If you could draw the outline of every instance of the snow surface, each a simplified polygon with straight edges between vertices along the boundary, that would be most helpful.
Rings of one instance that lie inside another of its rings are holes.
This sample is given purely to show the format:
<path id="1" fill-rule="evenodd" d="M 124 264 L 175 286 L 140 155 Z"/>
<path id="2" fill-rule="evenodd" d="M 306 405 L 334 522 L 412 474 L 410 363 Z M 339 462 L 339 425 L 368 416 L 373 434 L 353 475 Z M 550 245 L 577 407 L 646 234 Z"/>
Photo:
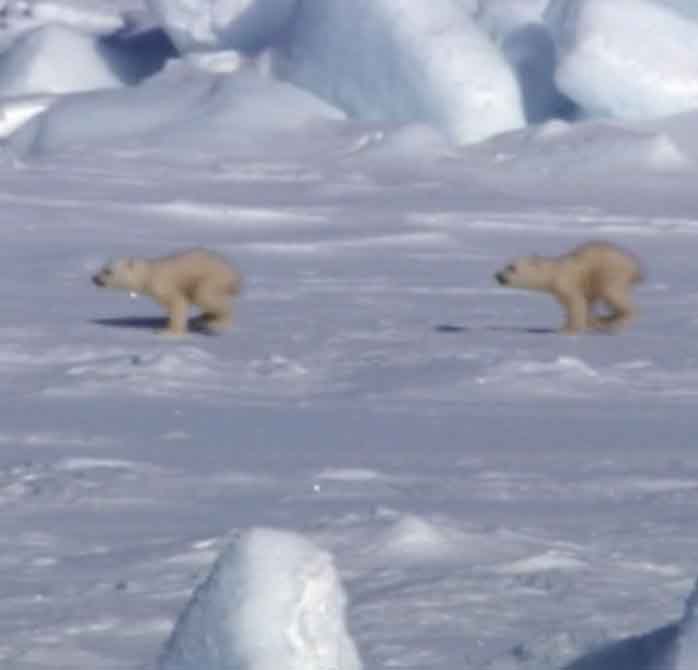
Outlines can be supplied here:
<path id="1" fill-rule="evenodd" d="M 346 598 L 330 555 L 298 534 L 273 529 L 255 528 L 246 532 L 221 553 L 205 583 L 198 587 L 178 621 L 159 663 L 161 670 L 241 669 L 252 670 L 327 670 L 360 670 L 361 666 L 354 643 L 346 630 L 345 615 Z"/>
<path id="2" fill-rule="evenodd" d="M 141 670 L 155 667 L 207 576 L 218 573 L 232 536 L 272 527 L 312 544 L 311 556 L 332 556 L 336 572 L 319 582 L 323 587 L 340 580 L 348 598 L 344 618 L 365 669 L 424 670 L 694 670 L 698 495 L 698 378 L 697 205 L 698 111 L 645 122 L 551 120 L 459 147 L 428 123 L 347 119 L 332 106 L 261 73 L 237 54 L 215 52 L 178 59 L 136 87 L 3 101 L 2 181 L 0 371 L 0 667 L 16 670 Z M 560 337 L 561 310 L 552 298 L 498 288 L 491 275 L 510 257 L 523 253 L 557 254 L 591 237 L 619 242 L 641 257 L 648 277 L 635 293 L 638 318 L 619 336 Z M 88 278 L 109 256 L 161 254 L 201 244 L 233 258 L 247 279 L 231 331 L 219 337 L 160 338 L 163 310 L 151 301 L 95 290 Z M 275 574 L 297 565 L 290 552 L 272 566 Z M 230 629 L 214 616 L 206 633 Z"/>
<path id="3" fill-rule="evenodd" d="M 698 67 L 693 46 L 698 40 L 698 22 L 686 18 L 667 7 L 650 0 L 552 0 L 546 11 L 546 18 L 560 50 L 556 79 L 559 89 L 590 113 L 629 119 L 643 119 L 668 115 L 698 108 Z"/>

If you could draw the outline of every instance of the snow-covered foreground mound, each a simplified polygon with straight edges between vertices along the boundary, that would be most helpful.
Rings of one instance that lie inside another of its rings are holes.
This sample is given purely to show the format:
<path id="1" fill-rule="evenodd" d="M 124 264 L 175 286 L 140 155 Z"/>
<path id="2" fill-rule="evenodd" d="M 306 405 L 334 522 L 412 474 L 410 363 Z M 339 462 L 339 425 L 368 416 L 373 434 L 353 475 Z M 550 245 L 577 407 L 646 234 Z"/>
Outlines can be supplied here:
<path id="1" fill-rule="evenodd" d="M 556 79 L 561 90 L 586 110 L 595 114 L 608 114 L 619 118 L 636 119 L 656 117 L 698 108 L 698 62 L 695 56 L 695 45 L 698 41 L 698 22 L 692 21 L 669 8 L 648 0 L 553 0 L 546 12 L 546 19 L 558 42 L 560 57 Z"/>
<path id="2" fill-rule="evenodd" d="M 330 555 L 299 535 L 279 530 L 257 528 L 246 532 L 222 553 L 206 581 L 197 590 L 180 618 L 160 660 L 160 670 L 358 670 L 361 665 L 354 643 L 347 631 L 344 614 L 346 598 Z"/>

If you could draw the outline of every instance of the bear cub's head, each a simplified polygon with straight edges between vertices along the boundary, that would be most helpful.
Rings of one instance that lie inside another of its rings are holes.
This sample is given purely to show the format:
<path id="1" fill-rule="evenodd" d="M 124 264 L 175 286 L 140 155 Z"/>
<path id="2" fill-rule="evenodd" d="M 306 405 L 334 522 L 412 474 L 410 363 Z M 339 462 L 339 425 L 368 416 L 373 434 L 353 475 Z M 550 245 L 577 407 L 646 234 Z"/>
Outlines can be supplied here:
<path id="1" fill-rule="evenodd" d="M 92 278 L 94 284 L 101 287 L 137 292 L 141 290 L 145 277 L 145 265 L 143 261 L 131 258 L 126 258 L 110 262 L 101 268 Z"/>
<path id="2" fill-rule="evenodd" d="M 494 277 L 500 285 L 516 288 L 529 289 L 544 289 L 550 281 L 550 264 L 545 258 L 533 255 L 519 258 L 514 260 L 501 270 L 495 273 Z"/>

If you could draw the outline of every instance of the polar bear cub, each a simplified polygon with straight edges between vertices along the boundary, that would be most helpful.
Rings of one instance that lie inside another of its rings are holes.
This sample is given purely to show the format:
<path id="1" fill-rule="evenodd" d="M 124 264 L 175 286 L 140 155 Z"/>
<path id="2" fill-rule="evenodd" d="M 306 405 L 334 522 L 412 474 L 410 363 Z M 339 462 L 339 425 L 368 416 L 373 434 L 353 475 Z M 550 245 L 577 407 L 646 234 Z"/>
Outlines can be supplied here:
<path id="1" fill-rule="evenodd" d="M 632 318 L 634 310 L 630 297 L 631 286 L 642 280 L 643 276 L 639 262 L 634 256 L 611 243 L 600 241 L 584 243 L 559 257 L 526 256 L 516 259 L 495 275 L 496 281 L 505 286 L 551 293 L 560 303 L 566 315 L 562 333 L 572 334 L 589 329 L 612 331 L 625 324 Z M 604 315 L 595 314 L 593 306 L 597 303 L 604 303 L 609 311 Z"/>
<path id="2" fill-rule="evenodd" d="M 186 333 L 189 308 L 192 303 L 202 310 L 197 320 L 198 324 L 212 330 L 221 330 L 232 323 L 232 297 L 240 293 L 242 286 L 242 274 L 222 257 L 204 249 L 194 249 L 156 259 L 124 258 L 113 261 L 104 266 L 92 279 L 97 286 L 122 290 L 150 296 L 168 311 L 168 324 L 164 333 L 178 335 Z"/>

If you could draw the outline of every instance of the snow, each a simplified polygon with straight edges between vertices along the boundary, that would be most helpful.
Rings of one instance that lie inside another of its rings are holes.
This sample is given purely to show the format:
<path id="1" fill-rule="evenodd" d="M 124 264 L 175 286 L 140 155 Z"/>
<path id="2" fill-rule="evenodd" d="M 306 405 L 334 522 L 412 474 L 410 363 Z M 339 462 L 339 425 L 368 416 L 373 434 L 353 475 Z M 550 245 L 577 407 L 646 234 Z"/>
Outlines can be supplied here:
<path id="1" fill-rule="evenodd" d="M 175 63 L 160 75 L 149 79 L 141 85 L 116 92 L 100 92 L 67 97 L 58 101 L 42 114 L 35 116 L 9 138 L 10 145 L 20 154 L 39 154 L 86 142 L 112 143 L 123 138 L 152 145 L 168 145 L 176 138 L 177 147 L 187 144 L 215 144 L 221 151 L 226 145 L 240 150 L 260 142 L 273 142 L 275 133 L 292 130 L 312 120 L 342 119 L 341 113 L 304 92 L 289 85 L 261 77 L 253 71 L 244 71 L 231 75 L 212 73 L 186 63 Z"/>
<path id="2" fill-rule="evenodd" d="M 688 670 L 695 666 L 695 660 L 698 656 L 698 581 L 692 593 L 687 600 L 683 617 L 679 629 L 677 658 L 675 666 L 677 670 Z"/>
<path id="3" fill-rule="evenodd" d="M 528 25 L 542 22 L 543 14 L 545 9 L 549 3 L 549 0 L 474 0 L 473 17 L 481 25 L 498 41 L 504 38 L 511 33 Z"/>
<path id="4" fill-rule="evenodd" d="M 675 138 L 665 129 L 655 130 L 650 127 L 623 127 L 616 122 L 602 121 L 592 121 L 582 124 L 574 124 L 560 120 L 552 120 L 543 124 L 512 133 L 498 135 L 471 152 L 485 154 L 502 170 L 553 175 L 581 176 L 587 175 L 613 174 L 618 172 L 664 174 L 691 172 L 695 169 L 696 155 L 691 151 L 682 152 L 683 138 Z"/>
<path id="5" fill-rule="evenodd" d="M 650 0 L 552 0 L 546 11 L 546 19 L 555 38 L 560 52 L 556 78 L 559 89 L 590 114 L 605 115 L 626 119 L 643 119 L 669 115 L 698 108 L 698 71 L 692 46 L 698 39 L 698 23 Z"/>
<path id="6" fill-rule="evenodd" d="M 555 81 L 557 65 L 557 51 L 552 37 L 546 27 L 541 24 L 531 23 L 512 31 L 502 40 L 501 49 L 516 72 L 519 83 L 526 121 L 530 124 L 539 123 L 551 118 L 573 116 L 575 110 L 570 100 L 561 94 Z"/>
<path id="7" fill-rule="evenodd" d="M 0 89 L 2 98 L 30 97 L 34 100 L 41 96 L 116 88 L 126 84 L 136 84 L 161 69 L 167 59 L 174 53 L 171 45 L 162 33 L 154 30 L 142 32 L 119 32 L 108 37 L 96 36 L 63 24 L 51 22 L 24 32 L 0 55 Z M 26 101 L 16 100 L 12 102 L 16 109 L 18 104 L 26 109 Z"/>
<path id="8" fill-rule="evenodd" d="M 202 668 L 261 670 L 284 668 L 291 670 L 360 670 L 361 665 L 354 643 L 346 629 L 345 616 L 346 598 L 330 555 L 298 534 L 268 528 L 254 528 L 247 531 L 223 551 L 205 582 L 197 588 L 178 621 L 159 663 L 161 670 L 198 670 Z"/>
<path id="9" fill-rule="evenodd" d="M 524 122 L 518 86 L 510 67 L 501 54 L 455 0 L 439 0 L 418 6 L 406 0 L 332 0 L 326 3 L 301 3 L 295 19 L 277 47 L 274 67 L 278 75 L 323 97 L 358 119 L 432 123 L 458 143 L 473 142 L 495 133 L 522 126 Z"/>
<path id="10" fill-rule="evenodd" d="M 0 90 L 5 97 L 52 93 L 56 94 L 120 86 L 121 82 L 110 66 L 108 59 L 100 49 L 96 38 L 69 28 L 55 25 L 41 27 L 24 34 L 4 53 L 0 55 Z"/>
<path id="11" fill-rule="evenodd" d="M 96 2 L 92 0 L 35 0 L 31 2 L 24 0 L 9 0 L 3 3 L 3 26 L 11 38 L 26 32 L 48 24 L 72 28 L 84 33 L 96 35 L 108 35 L 125 27 L 126 21 L 125 16 L 109 3 Z"/>
<path id="12" fill-rule="evenodd" d="M 181 52 L 235 50 L 256 54 L 269 50 L 275 75 L 310 91 L 358 119 L 432 123 L 457 142 L 472 142 L 497 132 L 522 126 L 524 121 L 517 81 L 504 57 L 471 18 L 460 0 L 437 0 L 422 7 L 403 0 L 332 0 L 318 4 L 293 0 L 209 0 L 197 4 L 182 0 L 152 0 L 152 7 Z"/>
<path id="13" fill-rule="evenodd" d="M 698 6 L 691 0 L 655 0 L 655 1 L 676 11 L 691 19 L 698 19 Z"/>
<path id="14" fill-rule="evenodd" d="M 149 7 L 165 28 L 181 52 L 219 49 L 232 49 L 255 52 L 270 46 L 279 33 L 290 21 L 298 4 L 299 0 L 204 0 L 198 3 L 187 0 L 148 0 Z"/>
<path id="15" fill-rule="evenodd" d="M 337 649 L 338 633 L 367 670 L 688 670 L 695 656 L 698 385 L 696 255 L 698 248 L 698 110 L 654 119 L 547 118 L 554 106 L 539 107 L 540 122 L 463 145 L 452 142 L 440 122 L 353 118 L 298 86 L 274 79 L 273 55 L 221 50 L 176 55 L 165 34 L 132 0 L 109 4 L 127 26 L 101 40 L 151 68 L 139 84 L 75 93 L 27 95 L 0 100 L 1 241 L 0 404 L 0 667 L 20 670 L 135 670 L 177 662 L 173 649 L 198 655 L 204 637 L 222 644 L 237 632 L 235 654 L 260 640 L 269 651 L 290 628 L 298 653 Z M 492 276 L 510 257 L 531 253 L 557 255 L 588 239 L 608 239 L 638 254 L 648 276 L 634 293 L 638 317 L 618 335 L 561 336 L 561 307 L 548 296 L 501 289 Z M 96 291 L 89 278 L 110 256 L 157 256 L 198 245 L 229 256 L 246 277 L 231 330 L 219 336 L 158 337 L 166 315 L 154 301 Z M 524 3 L 458 3 L 464 16 L 501 8 L 502 30 L 486 48 L 512 43 L 546 71 L 517 69 L 521 83 L 549 82 L 551 57 L 532 2 L 533 29 Z M 56 48 L 54 78 L 59 80 L 88 61 L 68 62 Z M 7 44 L 26 32 L 18 15 L 7 11 Z M 210 608 L 244 619 L 255 634 L 246 636 Z M 406 26 L 424 27 L 424 7 L 417 7 Z M 92 5 L 75 3 L 88 22 Z M 648 30 L 647 58 L 657 42 Z"/>

